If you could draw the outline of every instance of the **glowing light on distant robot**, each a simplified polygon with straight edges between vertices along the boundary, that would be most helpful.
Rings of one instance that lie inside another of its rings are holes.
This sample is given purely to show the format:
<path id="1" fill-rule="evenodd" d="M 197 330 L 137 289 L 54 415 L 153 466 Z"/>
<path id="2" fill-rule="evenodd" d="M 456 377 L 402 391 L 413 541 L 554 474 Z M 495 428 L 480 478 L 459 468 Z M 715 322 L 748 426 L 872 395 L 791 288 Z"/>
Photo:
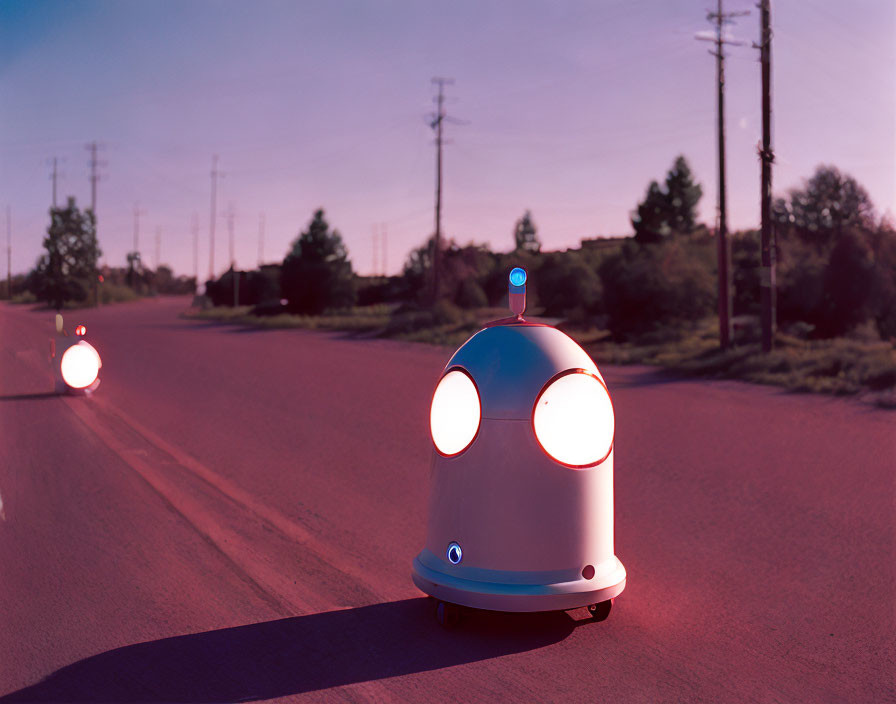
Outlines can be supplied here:
<path id="1" fill-rule="evenodd" d="M 101 364 L 100 358 L 96 350 L 88 343 L 82 340 L 77 344 L 70 347 L 64 352 L 60 364 L 60 369 L 63 380 L 70 387 L 76 389 L 83 389 L 88 387 L 96 381 Z"/>
<path id="2" fill-rule="evenodd" d="M 82 325 L 78 325 L 75 329 L 75 335 L 80 336 L 84 336 L 86 333 L 86 326 Z"/>
<path id="3" fill-rule="evenodd" d="M 472 442 L 478 432 L 481 416 L 481 406 L 478 392 L 471 378 L 464 371 L 452 370 L 442 378 L 434 394 L 431 409 L 430 425 L 433 441 L 438 451 L 444 455 L 455 455 L 465 450 Z"/>
<path id="4" fill-rule="evenodd" d="M 533 424 L 536 436 L 543 449 L 558 462 L 575 467 L 584 467 L 596 464 L 606 459 L 612 448 L 615 430 L 614 410 L 606 387 L 596 376 L 586 372 L 572 372 L 558 377 L 546 386 L 539 396 L 533 411 Z"/>

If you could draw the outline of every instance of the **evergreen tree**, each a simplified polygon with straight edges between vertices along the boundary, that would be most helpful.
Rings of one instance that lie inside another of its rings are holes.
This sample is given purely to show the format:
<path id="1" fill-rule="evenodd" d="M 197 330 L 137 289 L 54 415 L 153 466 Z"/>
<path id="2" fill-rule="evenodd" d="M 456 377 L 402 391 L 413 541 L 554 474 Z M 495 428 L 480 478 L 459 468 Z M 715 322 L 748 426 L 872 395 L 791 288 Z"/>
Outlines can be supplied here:
<path id="1" fill-rule="evenodd" d="M 308 227 L 293 243 L 291 250 L 283 262 L 281 273 L 281 292 L 288 301 L 290 309 L 296 312 L 310 314 L 319 314 L 330 308 L 348 307 L 355 303 L 356 293 L 354 274 L 345 246 L 338 231 L 330 231 L 322 209 L 318 209 Z"/>
<path id="2" fill-rule="evenodd" d="M 673 233 L 689 233 L 693 231 L 696 225 L 696 207 L 702 195 L 702 186 L 694 182 L 692 172 L 689 165 L 683 156 L 679 156 L 667 174 L 665 184 L 665 188 L 667 203 L 667 223 Z"/>
<path id="3" fill-rule="evenodd" d="M 515 252 L 524 251 L 534 253 L 540 252 L 541 244 L 537 236 L 537 230 L 535 225 L 532 220 L 530 211 L 528 209 L 516 223 L 514 228 Z"/>
<path id="4" fill-rule="evenodd" d="M 637 241 L 643 244 L 656 243 L 673 234 L 686 234 L 692 232 L 696 225 L 696 207 L 702 195 L 702 186 L 694 181 L 692 172 L 684 156 L 678 156 L 667 174 L 663 188 L 655 181 L 651 181 L 644 200 L 638 206 L 631 219 Z"/>
<path id="5" fill-rule="evenodd" d="M 632 216 L 631 221 L 635 231 L 635 238 L 639 243 L 646 244 L 662 241 L 669 233 L 669 228 L 666 218 L 666 195 L 656 181 L 651 181 L 644 200 L 638 206 L 636 214 Z"/>
<path id="6" fill-rule="evenodd" d="M 50 208 L 51 221 L 42 244 L 47 251 L 38 260 L 35 272 L 36 296 L 60 310 L 66 301 L 81 301 L 86 300 L 101 252 L 97 245 L 94 213 L 90 210 L 81 211 L 77 208 L 74 197 L 69 197 L 65 207 Z"/>

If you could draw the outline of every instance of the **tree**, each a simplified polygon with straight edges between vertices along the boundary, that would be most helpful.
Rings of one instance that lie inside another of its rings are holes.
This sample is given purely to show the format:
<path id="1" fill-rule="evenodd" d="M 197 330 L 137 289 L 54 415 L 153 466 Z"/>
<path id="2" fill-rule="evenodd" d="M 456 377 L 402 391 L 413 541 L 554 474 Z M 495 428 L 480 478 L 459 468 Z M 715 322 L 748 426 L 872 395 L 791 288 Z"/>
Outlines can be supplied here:
<path id="1" fill-rule="evenodd" d="M 322 209 L 318 209 L 308 227 L 293 243 L 291 249 L 283 263 L 280 280 L 282 294 L 287 299 L 289 308 L 296 313 L 319 314 L 330 308 L 348 307 L 354 304 L 356 299 L 355 277 L 341 236 L 336 230 L 330 231 Z"/>
<path id="2" fill-rule="evenodd" d="M 526 210 L 523 216 L 516 222 L 514 230 L 515 252 L 524 251 L 534 253 L 540 252 L 541 248 L 541 244 L 537 236 L 537 229 L 531 218 L 530 210 Z"/>
<path id="3" fill-rule="evenodd" d="M 779 233 L 785 236 L 792 231 L 804 240 L 813 242 L 820 247 L 831 247 L 847 227 L 871 228 L 874 224 L 875 214 L 873 204 L 867 192 L 852 176 L 842 173 L 835 166 L 823 165 L 818 167 L 802 188 L 791 189 L 786 199 L 776 199 L 773 215 Z"/>
<path id="4" fill-rule="evenodd" d="M 804 321 L 814 326 L 814 336 L 827 337 L 841 335 L 872 317 L 881 333 L 886 336 L 891 329 L 890 292 L 896 278 L 891 266 L 887 266 L 890 239 L 886 223 L 877 223 L 874 206 L 867 192 L 854 178 L 831 165 L 818 167 L 802 187 L 791 189 L 785 198 L 776 198 L 773 213 L 776 229 L 778 261 L 778 315 L 782 322 Z"/>
<path id="5" fill-rule="evenodd" d="M 50 208 L 51 221 L 42 244 L 47 251 L 39 258 L 36 268 L 35 284 L 37 297 L 60 310 L 66 301 L 85 301 L 97 271 L 96 265 L 101 253 L 97 245 L 95 219 L 93 212 L 89 210 L 81 211 L 77 208 L 74 197 L 69 197 L 65 207 Z"/>
<path id="6" fill-rule="evenodd" d="M 824 301 L 818 323 L 818 334 L 823 337 L 831 337 L 845 334 L 871 317 L 871 296 L 875 273 L 874 253 L 866 235 L 857 228 L 850 228 L 840 236 L 831 251 L 828 263 L 824 273 Z"/>
<path id="7" fill-rule="evenodd" d="M 696 207 L 702 195 L 702 186 L 694 182 L 692 172 L 684 156 L 679 155 L 666 176 L 665 189 L 668 205 L 668 224 L 672 232 L 685 234 L 693 231 L 696 225 Z"/>
<path id="8" fill-rule="evenodd" d="M 637 241 L 643 244 L 656 243 L 673 234 L 688 234 L 696 228 L 696 207 L 702 195 L 702 186 L 694 181 L 692 172 L 685 157 L 679 155 L 667 173 L 663 188 L 655 181 L 651 181 L 644 199 L 638 206 L 631 219 Z"/>
<path id="9" fill-rule="evenodd" d="M 670 234 L 666 209 L 667 202 L 666 195 L 654 179 L 649 186 L 644 201 L 638 204 L 636 214 L 632 216 L 631 221 L 635 231 L 635 239 L 642 244 L 649 244 L 659 242 Z"/>

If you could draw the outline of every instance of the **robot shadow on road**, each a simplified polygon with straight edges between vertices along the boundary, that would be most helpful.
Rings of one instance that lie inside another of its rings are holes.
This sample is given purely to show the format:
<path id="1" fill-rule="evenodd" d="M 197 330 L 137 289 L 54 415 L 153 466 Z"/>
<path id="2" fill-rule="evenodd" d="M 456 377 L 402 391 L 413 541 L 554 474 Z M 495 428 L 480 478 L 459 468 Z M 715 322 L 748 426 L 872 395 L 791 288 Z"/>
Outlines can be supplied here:
<path id="1" fill-rule="evenodd" d="M 541 648 L 559 642 L 588 620 L 577 621 L 567 612 L 523 613 L 471 612 L 460 630 L 446 631 L 438 626 L 429 612 L 435 607 L 430 599 L 418 598 L 289 618 L 169 638 L 121 647 L 65 666 L 38 683 L 1 697 L 0 701 L 138 702 L 161 701 L 194 702 L 226 702 L 253 701 L 424 672 Z"/>
<path id="2" fill-rule="evenodd" d="M 55 392 L 42 392 L 38 393 L 31 393 L 8 395 L 0 396 L 0 402 L 30 400 L 38 400 L 58 398 L 59 394 Z"/>

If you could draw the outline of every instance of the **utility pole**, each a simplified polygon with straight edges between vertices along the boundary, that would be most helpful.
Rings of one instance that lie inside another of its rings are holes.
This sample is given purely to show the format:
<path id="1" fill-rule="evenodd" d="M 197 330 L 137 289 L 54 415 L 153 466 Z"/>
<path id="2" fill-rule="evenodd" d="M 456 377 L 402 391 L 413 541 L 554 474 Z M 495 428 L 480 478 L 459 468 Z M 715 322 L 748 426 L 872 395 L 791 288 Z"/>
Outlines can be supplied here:
<path id="1" fill-rule="evenodd" d="M 378 274 L 378 260 L 379 262 L 377 243 L 378 245 L 378 226 L 375 222 L 372 228 L 372 265 L 371 276 L 375 278 Z"/>
<path id="2" fill-rule="evenodd" d="M 193 241 L 193 268 L 195 287 L 195 293 L 198 293 L 198 268 L 199 248 L 198 244 L 199 226 L 198 214 L 195 211 L 192 216 L 192 221 L 191 226 Z"/>
<path id="3" fill-rule="evenodd" d="M 157 273 L 160 263 L 161 243 L 162 227 L 157 225 L 155 233 L 155 269 Z"/>
<path id="4" fill-rule="evenodd" d="M 99 146 L 95 140 L 85 146 L 90 153 L 89 168 L 90 166 L 91 200 L 91 211 L 93 216 L 94 232 L 94 236 L 92 246 L 92 260 L 94 268 L 93 275 L 93 283 L 94 301 L 95 307 L 99 305 L 98 281 L 97 256 L 98 223 L 96 209 L 97 183 L 99 180 L 98 167 L 105 164 L 98 161 L 97 156 L 97 151 Z M 54 160 L 54 203 L 55 201 L 55 158 Z"/>
<path id="5" fill-rule="evenodd" d="M 139 218 L 147 212 L 139 207 L 139 203 L 135 203 L 133 211 L 134 220 L 133 239 L 133 251 L 139 255 Z"/>
<path id="6" fill-rule="evenodd" d="M 140 262 L 139 243 L 140 217 L 147 212 L 139 207 L 139 203 L 135 203 L 133 210 L 134 223 L 133 232 L 133 254 L 134 258 L 131 259 L 131 266 L 129 274 L 131 278 L 131 284 L 135 292 L 139 293 L 139 287 L 137 266 Z"/>
<path id="7" fill-rule="evenodd" d="M 52 182 L 52 207 L 55 209 L 57 206 L 57 165 L 58 159 L 54 156 L 52 161 L 53 165 L 51 178 Z"/>
<path id="8" fill-rule="evenodd" d="M 210 242 L 210 251 L 209 280 L 214 280 L 215 276 L 215 237 L 216 209 L 216 201 L 217 181 L 219 177 L 223 175 L 219 172 L 217 167 L 218 159 L 218 154 L 213 155 L 211 177 L 211 210 L 209 230 Z"/>
<path id="9" fill-rule="evenodd" d="M 98 145 L 95 141 L 86 145 L 85 145 L 91 156 L 88 163 L 90 167 L 90 175 L 89 179 L 91 184 L 91 210 L 96 214 L 96 186 L 99 179 L 97 172 L 97 167 L 100 165 L 97 159 L 97 153 Z"/>
<path id="10" fill-rule="evenodd" d="M 259 217 L 258 249 L 258 265 L 260 269 L 264 262 L 264 246 L 265 224 L 265 214 L 261 213 Z"/>
<path id="11" fill-rule="evenodd" d="M 716 45 L 715 51 L 709 52 L 716 57 L 717 67 L 717 114 L 718 158 L 719 172 L 717 244 L 718 252 L 718 309 L 721 349 L 727 349 L 731 343 L 731 328 L 732 306 L 730 291 L 730 254 L 727 235 L 727 216 L 725 172 L 724 87 L 724 44 L 743 45 L 741 41 L 722 38 L 724 25 L 732 23 L 735 17 L 750 14 L 746 11 L 723 13 L 722 0 L 717 0 L 717 11 L 708 13 L 706 18 L 715 24 L 715 38 L 711 39 L 698 35 L 698 39 L 713 41 Z"/>
<path id="12" fill-rule="evenodd" d="M 388 237 L 387 227 L 387 223 L 381 223 L 381 251 L 382 259 L 381 272 L 384 277 L 388 275 L 387 270 Z"/>
<path id="13" fill-rule="evenodd" d="M 441 202 L 442 180 L 442 149 L 443 141 L 442 136 L 443 132 L 442 127 L 446 114 L 444 107 L 444 85 L 454 85 L 454 79 L 437 77 L 432 79 L 432 83 L 438 86 L 438 93 L 436 98 L 437 110 L 430 125 L 436 132 L 436 190 L 435 213 L 435 235 L 433 257 L 433 302 L 438 300 L 440 291 L 439 283 L 441 233 Z"/>
<path id="14" fill-rule="evenodd" d="M 231 265 L 231 270 L 233 282 L 234 307 L 238 306 L 239 288 L 239 280 L 235 264 L 235 242 L 234 227 L 235 213 L 232 201 L 229 205 L 226 216 L 228 228 L 229 240 L 229 250 Z"/>
<path id="15" fill-rule="evenodd" d="M 771 45 L 772 35 L 770 13 L 770 0 L 760 0 L 760 50 L 762 85 L 762 143 L 759 153 L 761 161 L 761 249 L 760 294 L 762 338 L 762 352 L 769 352 L 773 349 L 776 324 L 776 273 L 775 246 L 772 229 L 772 165 L 774 158 L 771 140 Z"/>
<path id="16" fill-rule="evenodd" d="M 12 296 L 11 295 L 11 206 L 7 205 L 6 211 L 7 229 L 7 269 L 8 273 L 7 278 L 7 299 L 10 300 Z"/>

